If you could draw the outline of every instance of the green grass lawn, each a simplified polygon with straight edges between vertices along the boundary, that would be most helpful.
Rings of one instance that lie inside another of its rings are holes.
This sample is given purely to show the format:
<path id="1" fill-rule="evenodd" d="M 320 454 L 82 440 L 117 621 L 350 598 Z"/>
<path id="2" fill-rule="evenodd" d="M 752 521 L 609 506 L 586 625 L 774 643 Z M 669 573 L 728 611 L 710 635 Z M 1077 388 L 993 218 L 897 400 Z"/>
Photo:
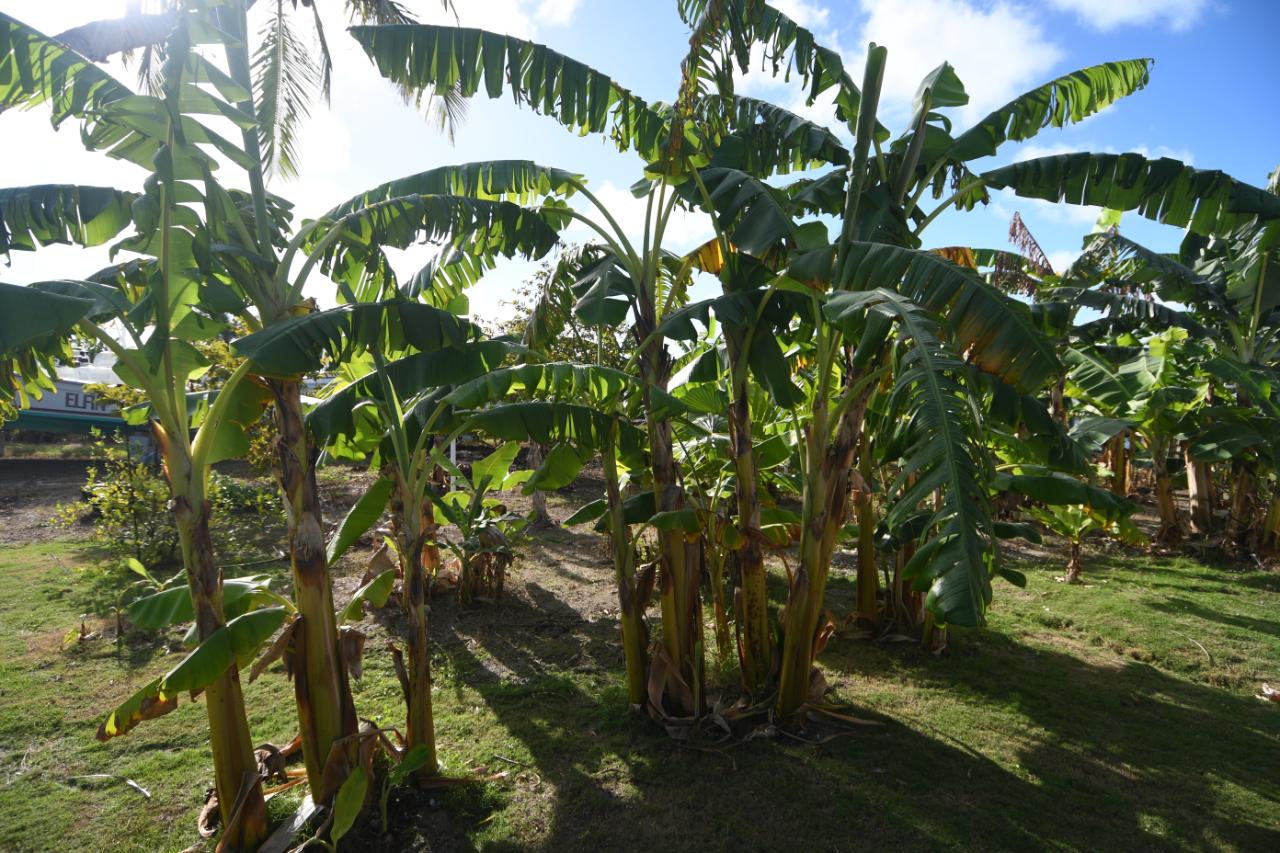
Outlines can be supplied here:
<path id="1" fill-rule="evenodd" d="M 371 816 L 341 849 L 654 850 L 1073 849 L 1280 850 L 1280 708 L 1252 698 L 1262 680 L 1280 680 L 1280 574 L 1210 567 L 1190 560 L 1099 554 L 1086 567 L 1087 586 L 1055 584 L 1058 564 L 1022 564 L 1030 579 L 1024 591 L 998 581 L 989 629 L 953 631 L 946 653 L 937 658 L 905 643 L 877 645 L 837 636 L 821 658 L 832 686 L 865 717 L 881 723 L 813 745 L 782 738 L 682 744 L 626 710 L 612 619 L 584 617 L 558 600 L 551 583 L 531 567 L 516 572 L 523 589 L 488 614 L 460 614 L 443 601 L 433 609 L 438 740 L 447 770 L 498 778 L 442 793 L 402 791 L 393 798 L 392 833 L 384 838 Z M 85 611 L 102 611 L 106 583 L 77 545 L 53 541 L 0 552 L 0 850 L 180 850 L 196 843 L 195 815 L 211 782 L 201 702 L 184 701 L 177 711 L 104 745 L 92 737 L 103 712 L 175 661 L 176 634 L 62 643 Z M 360 713 L 383 725 L 396 725 L 404 713 L 374 617 L 363 676 L 355 697 Z M 255 739 L 283 742 L 294 734 L 292 691 L 277 667 L 246 689 Z M 838 606 L 851 597 L 851 580 L 837 574 L 830 590 Z M 297 806 L 292 792 L 270 807 L 277 817 Z M 123 782 L 127 777 L 150 791 L 150 800 Z"/>

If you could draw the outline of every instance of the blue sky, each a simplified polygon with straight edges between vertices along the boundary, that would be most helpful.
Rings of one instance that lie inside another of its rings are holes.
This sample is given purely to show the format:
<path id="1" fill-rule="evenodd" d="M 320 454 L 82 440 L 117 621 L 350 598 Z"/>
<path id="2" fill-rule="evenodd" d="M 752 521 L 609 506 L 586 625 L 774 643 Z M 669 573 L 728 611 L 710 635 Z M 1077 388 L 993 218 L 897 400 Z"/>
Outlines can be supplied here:
<path id="1" fill-rule="evenodd" d="M 1071 150 L 1130 151 L 1177 158 L 1260 185 L 1280 161 L 1280 120 L 1272 104 L 1280 63 L 1269 42 L 1280 25 L 1280 4 L 1263 0 L 1044 0 L 1040 2 L 987 2 L 976 0 L 787 0 L 776 4 L 844 54 L 857 80 L 868 40 L 890 49 L 881 119 L 896 132 L 901 129 L 918 79 L 945 58 L 954 63 L 972 98 L 953 118 L 961 129 L 1018 94 L 1063 73 L 1108 59 L 1155 57 L 1150 86 L 1095 117 L 1065 130 L 1048 129 L 1023 146 L 1008 145 L 989 164 Z M 625 190 L 639 175 L 639 162 L 594 137 L 577 138 L 552 121 L 517 108 L 508 99 L 475 101 L 453 144 L 394 95 L 341 30 L 344 23 L 337 0 L 322 0 L 337 64 L 332 107 L 317 106 L 303 133 L 301 181 L 275 181 L 271 189 L 294 200 L 305 217 L 381 181 L 446 163 L 499 158 L 526 158 L 582 173 L 623 223 L 639 222 L 642 211 Z M 607 0 L 457 0 L 462 22 L 535 39 L 607 72 L 648 100 L 670 100 L 688 37 L 671 2 Z M 140 170 L 84 152 L 72 125 L 53 135 L 44 112 L 0 117 L 0 186 L 61 182 L 138 186 Z M 1009 217 L 1018 210 L 1057 266 L 1067 264 L 1093 223 L 1094 211 L 999 196 L 985 210 L 942 216 L 926 233 L 928 245 L 1006 246 Z M 128 0 L 0 0 L 0 9 L 52 34 L 82 21 L 123 12 Z M 15 283 L 85 274 L 106 263 L 106 250 L 86 252 L 58 247 L 33 256 L 18 252 L 0 278 Z M 472 295 L 473 314 L 488 320 L 503 313 L 501 302 L 532 266 L 514 262 L 495 272 Z M 824 123 L 833 123 L 828 105 L 804 106 L 799 89 L 753 72 L 742 82 L 742 91 L 772 100 Z M 1121 225 L 1127 233 L 1158 248 L 1176 248 L 1179 232 L 1128 216 Z M 690 215 L 674 223 L 669 248 L 685 250 L 711 235 L 706 221 Z M 419 247 L 396 258 L 403 275 L 412 274 L 430 253 Z M 442 20 L 438 0 L 409 0 L 424 19 Z M 319 281 L 311 290 L 324 302 L 332 302 Z M 133 82 L 131 70 L 112 67 L 126 81 Z"/>

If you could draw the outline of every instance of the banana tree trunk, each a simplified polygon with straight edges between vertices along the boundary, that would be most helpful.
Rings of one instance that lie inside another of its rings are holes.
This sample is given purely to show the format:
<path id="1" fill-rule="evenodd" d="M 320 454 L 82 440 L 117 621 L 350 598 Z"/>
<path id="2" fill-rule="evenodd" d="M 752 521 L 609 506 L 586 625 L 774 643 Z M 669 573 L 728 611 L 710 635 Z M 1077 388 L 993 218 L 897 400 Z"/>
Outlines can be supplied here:
<path id="1" fill-rule="evenodd" d="M 434 513 L 424 496 L 411 493 L 398 469 L 394 474 L 396 485 L 392 498 L 392 525 L 403 579 L 401 601 L 406 620 L 407 668 L 397 661 L 397 669 L 407 706 L 406 749 L 424 746 L 429 757 L 417 775 L 421 777 L 435 776 L 438 772 L 432 706 L 429 638 L 426 602 L 427 573 L 438 564 L 438 550 L 434 543 L 435 533 Z"/>
<path id="2" fill-rule="evenodd" d="M 223 843 L 230 850 L 255 850 L 267 834 L 265 805 L 236 662 L 232 662 L 228 669 L 204 690 L 220 816 L 226 832 Z M 184 568 L 187 576 L 199 639 L 203 642 L 225 624 L 222 602 L 222 574 L 215 564 L 210 529 L 210 508 L 205 494 L 204 471 L 193 471 L 190 458 L 178 451 L 156 425 L 154 430 L 165 461 Z"/>
<path id="3" fill-rule="evenodd" d="M 1266 556 L 1273 556 L 1280 552 L 1280 494 L 1273 494 L 1268 508 L 1259 540 L 1259 551 Z"/>
<path id="4" fill-rule="evenodd" d="M 1067 412 L 1065 404 L 1065 377 L 1060 377 L 1053 385 L 1051 391 L 1051 415 L 1054 420 L 1065 427 L 1067 423 Z"/>
<path id="5" fill-rule="evenodd" d="M 1172 479 L 1168 469 L 1168 454 L 1170 442 L 1164 438 L 1157 438 L 1150 442 L 1152 461 L 1152 467 L 1160 525 L 1157 535 L 1157 541 L 1168 543 L 1178 542 L 1182 539 L 1184 532 L 1173 491 Z"/>
<path id="6" fill-rule="evenodd" d="M 1209 463 L 1193 459 L 1188 449 L 1184 446 L 1184 457 L 1187 474 L 1191 531 L 1198 535 L 1210 535 L 1213 529 L 1212 470 Z"/>
<path id="7" fill-rule="evenodd" d="M 865 432 L 860 446 L 859 461 L 859 474 L 862 482 L 853 490 L 852 499 L 859 530 L 856 587 L 856 619 L 874 630 L 878 623 L 878 611 L 877 602 L 879 587 L 879 574 L 875 551 L 875 528 L 877 521 L 872 496 L 871 485 L 873 473 L 869 444 Z"/>
<path id="8" fill-rule="evenodd" d="M 766 572 L 761 541 L 758 473 L 755 462 L 747 369 L 740 363 L 744 358 L 739 333 L 727 329 L 726 338 L 732 376 L 732 396 L 728 416 L 731 450 L 734 461 L 737 522 L 744 544 L 736 551 L 741 607 L 737 615 L 742 682 L 748 694 L 755 695 L 765 687 L 769 679 L 772 653 L 769 630 Z"/>
<path id="9" fill-rule="evenodd" d="M 1126 431 L 1121 431 L 1109 441 L 1108 447 L 1109 465 L 1112 471 L 1111 488 L 1112 493 L 1120 497 L 1127 497 L 1128 489 L 1128 463 L 1126 441 Z"/>
<path id="10" fill-rule="evenodd" d="M 691 547 L 680 529 L 658 532 L 659 556 L 659 584 L 663 629 L 663 646 L 672 673 L 663 686 L 666 712 L 680 716 L 700 717 L 705 712 L 703 643 L 699 578 Z M 646 347 L 642 363 L 645 397 L 646 422 L 650 445 L 651 467 L 656 511 L 682 510 L 684 504 L 673 448 L 673 433 L 669 422 L 656 416 L 650 389 L 666 390 L 668 375 L 666 353 L 656 341 Z"/>
<path id="11" fill-rule="evenodd" d="M 619 604 L 622 639 L 627 678 L 628 702 L 634 708 L 642 708 L 647 700 L 648 653 L 648 634 L 644 619 L 645 601 L 637 587 L 634 561 L 635 552 L 625 520 L 615 453 L 611 446 L 605 446 L 601 455 L 606 487 L 610 531 Z"/>
<path id="12" fill-rule="evenodd" d="M 343 758 L 333 757 L 334 761 L 345 761 L 348 769 L 355 766 L 357 720 L 345 664 L 341 655 L 315 475 L 315 454 L 303 422 L 299 382 L 272 380 L 268 383 L 274 397 L 278 431 L 276 474 L 283 494 L 295 601 L 299 616 L 295 637 L 295 692 L 304 762 L 313 799 L 322 803 L 335 791 L 325 789 L 341 783 L 347 772 L 324 772 L 336 742 L 347 744 Z"/>
<path id="13" fill-rule="evenodd" d="M 1243 547 L 1247 548 L 1253 523 L 1255 481 L 1251 464 L 1246 460 L 1237 459 L 1232 464 L 1232 492 L 1227 535 L 1229 540 Z"/>
<path id="14" fill-rule="evenodd" d="M 1069 558 L 1065 574 L 1065 581 L 1072 584 L 1079 583 L 1082 568 L 1081 551 L 1081 544 L 1079 540 L 1073 539 L 1070 543 Z"/>
<path id="15" fill-rule="evenodd" d="M 706 569 L 707 581 L 714 610 L 714 624 L 717 658 L 721 663 L 726 659 L 731 650 L 724 570 L 726 559 L 726 552 L 712 537 L 704 535 L 701 539 L 702 547 L 702 562 Z M 729 559 L 733 559 L 733 552 L 728 552 Z"/>
<path id="16" fill-rule="evenodd" d="M 804 707 L 810 700 L 810 688 L 819 618 L 822 612 L 827 577 L 836 539 L 845 519 L 852 466 L 861 435 L 865 412 L 872 389 L 866 389 L 843 415 L 829 442 L 826 428 L 830 416 L 824 399 L 815 404 L 812 420 L 806 429 L 806 475 L 803 499 L 799 565 L 792 577 L 786 606 L 780 680 L 776 711 L 783 725 L 798 725 Z M 845 387 L 852 388 L 861 376 L 857 371 L 851 370 Z"/>
<path id="17" fill-rule="evenodd" d="M 540 526 L 548 526 L 552 524 L 547 508 L 545 492 L 539 489 L 534 491 L 531 500 L 533 517 L 531 523 Z M 542 445 L 535 441 L 530 441 L 528 445 L 529 453 L 529 468 L 536 470 L 543 464 L 544 456 Z"/>

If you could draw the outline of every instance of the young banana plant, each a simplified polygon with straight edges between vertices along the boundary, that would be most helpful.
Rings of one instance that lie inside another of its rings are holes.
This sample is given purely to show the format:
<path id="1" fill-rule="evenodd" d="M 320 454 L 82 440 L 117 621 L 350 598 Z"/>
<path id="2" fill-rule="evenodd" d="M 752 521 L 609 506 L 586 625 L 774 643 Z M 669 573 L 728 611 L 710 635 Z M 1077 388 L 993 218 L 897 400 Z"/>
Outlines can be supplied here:
<path id="1" fill-rule="evenodd" d="M 644 433 L 633 423 L 641 396 L 639 383 L 626 373 L 604 366 L 553 362 L 526 364 L 499 369 L 455 388 L 442 401 L 456 410 L 457 432 L 475 432 L 508 442 L 533 441 L 552 448 L 525 485 L 526 490 L 560 488 L 572 482 L 591 455 L 600 454 L 605 483 L 605 498 L 589 503 L 564 522 L 567 526 L 594 520 L 609 535 L 612 546 L 629 705 L 659 714 L 663 695 L 651 689 L 648 632 L 644 616 L 653 588 L 653 575 L 638 571 L 632 527 L 653 518 L 653 493 L 648 491 L 624 501 L 621 489 L 623 471 L 638 472 L 645 470 Z M 662 413 L 670 417 L 679 416 L 682 407 L 670 400 Z"/>
<path id="2" fill-rule="evenodd" d="M 401 599 L 409 624 L 407 670 L 402 670 L 408 707 L 407 748 L 425 747 L 428 758 L 419 771 L 432 776 L 437 769 L 430 699 L 430 672 L 425 599 L 429 574 L 434 573 L 437 557 L 434 516 L 427 493 L 437 463 L 431 454 L 446 411 L 433 403 L 443 383 L 466 380 L 495 368 L 512 352 L 509 345 L 478 340 L 479 330 L 468 321 L 436 307 L 402 299 L 351 304 L 337 310 L 305 315 L 287 338 L 256 333 L 236 344 L 262 370 L 315 370 L 325 352 L 334 363 L 347 362 L 350 379 L 326 398 L 308 417 L 308 428 L 318 442 L 339 454 L 355 456 L 372 455 L 385 476 L 359 503 L 361 524 L 366 528 L 391 504 L 394 536 L 404 582 Z M 347 544 L 363 532 L 355 523 L 345 526 L 339 541 Z M 303 343 L 320 342 L 316 349 Z M 334 548 L 334 558 L 344 549 Z"/>

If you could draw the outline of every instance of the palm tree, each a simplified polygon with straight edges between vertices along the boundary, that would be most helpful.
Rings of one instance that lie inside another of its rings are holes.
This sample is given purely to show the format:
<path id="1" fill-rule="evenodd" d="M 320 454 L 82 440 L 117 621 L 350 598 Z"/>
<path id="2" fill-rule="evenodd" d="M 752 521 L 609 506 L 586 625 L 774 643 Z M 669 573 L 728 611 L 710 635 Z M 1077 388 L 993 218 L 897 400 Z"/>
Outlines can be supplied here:
<path id="1" fill-rule="evenodd" d="M 333 65 L 319 2 L 304 2 L 301 14 L 296 0 L 267 0 L 251 61 L 253 101 L 263 169 L 287 177 L 297 177 L 298 160 L 297 147 L 299 130 L 316 101 L 330 99 Z M 53 39 L 93 62 L 103 62 L 118 54 L 130 59 L 138 51 L 139 82 L 153 91 L 158 81 L 153 74 L 164 60 L 165 44 L 180 15 L 176 0 L 162 0 L 156 4 L 161 11 L 144 12 L 142 3 L 135 0 L 125 17 L 87 22 L 57 34 Z M 344 0 L 343 5 L 350 20 L 365 24 L 407 24 L 416 20 L 406 6 L 394 0 Z M 465 114 L 464 105 L 449 91 L 429 98 L 428 110 L 449 133 Z M 246 0 L 239 9 L 228 9 L 223 13 L 230 30 L 248 36 L 242 19 L 247 8 L 257 5 L 257 0 Z M 300 14 L 310 18 L 301 25 L 310 27 L 313 45 L 306 42 L 294 19 Z M 452 10 L 452 0 L 442 0 L 443 8 Z"/>

